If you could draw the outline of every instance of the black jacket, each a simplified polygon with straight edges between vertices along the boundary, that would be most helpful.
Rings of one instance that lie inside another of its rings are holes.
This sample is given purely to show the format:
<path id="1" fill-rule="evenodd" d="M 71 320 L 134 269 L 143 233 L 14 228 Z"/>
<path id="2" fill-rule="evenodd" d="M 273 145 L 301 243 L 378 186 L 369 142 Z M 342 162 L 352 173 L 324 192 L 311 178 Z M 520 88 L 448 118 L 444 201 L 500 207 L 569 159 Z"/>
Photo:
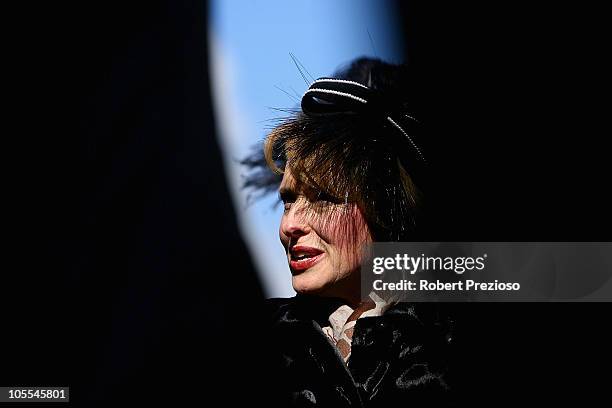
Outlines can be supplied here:
<path id="1" fill-rule="evenodd" d="M 358 320 L 354 330 L 351 355 L 347 367 L 336 348 L 320 328 L 327 324 L 328 317 L 338 305 L 336 301 L 316 297 L 298 296 L 287 299 L 270 299 L 268 303 L 272 317 L 271 335 L 275 357 L 276 384 L 281 384 L 278 391 L 285 406 L 374 407 L 405 406 L 422 407 L 455 406 L 454 374 L 451 367 L 454 354 L 454 332 L 455 318 L 446 304 L 419 303 L 398 303 L 379 317 L 365 317 Z"/>

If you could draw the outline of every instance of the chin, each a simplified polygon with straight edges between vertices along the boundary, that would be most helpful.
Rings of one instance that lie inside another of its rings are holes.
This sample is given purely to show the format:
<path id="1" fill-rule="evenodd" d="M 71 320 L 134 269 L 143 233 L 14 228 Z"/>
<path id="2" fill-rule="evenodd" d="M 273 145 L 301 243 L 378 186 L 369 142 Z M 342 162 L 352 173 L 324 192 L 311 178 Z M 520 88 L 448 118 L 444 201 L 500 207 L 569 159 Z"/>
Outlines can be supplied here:
<path id="1" fill-rule="evenodd" d="M 294 289 L 297 293 L 304 294 L 314 294 L 312 295 L 320 294 L 325 291 L 325 290 L 328 285 L 329 280 L 324 278 L 326 277 L 319 272 L 318 274 L 315 268 L 304 271 L 298 275 L 294 275 L 292 279 L 292 284 Z"/>

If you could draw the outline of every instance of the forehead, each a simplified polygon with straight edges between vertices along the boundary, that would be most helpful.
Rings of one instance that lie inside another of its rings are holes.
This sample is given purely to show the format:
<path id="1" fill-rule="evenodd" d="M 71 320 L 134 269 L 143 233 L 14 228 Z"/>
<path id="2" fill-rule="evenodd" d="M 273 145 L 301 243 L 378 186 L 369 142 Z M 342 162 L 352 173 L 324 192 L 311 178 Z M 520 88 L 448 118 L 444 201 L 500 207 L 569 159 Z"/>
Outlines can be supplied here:
<path id="1" fill-rule="evenodd" d="M 286 166 L 281 183 L 278 191 L 282 194 L 284 193 L 301 194 L 308 196 L 317 195 L 319 190 L 314 186 L 312 186 L 295 177 L 292 171 L 289 166 Z"/>
<path id="2" fill-rule="evenodd" d="M 284 171 L 280 187 L 281 190 L 291 188 L 296 185 L 296 181 L 288 166 L 287 166 Z"/>
<path id="3" fill-rule="evenodd" d="M 299 192 L 303 191 L 305 187 L 304 183 L 297 180 L 293 174 L 289 166 L 286 166 L 280 186 L 278 191 L 285 192 L 283 191 L 292 192 Z"/>

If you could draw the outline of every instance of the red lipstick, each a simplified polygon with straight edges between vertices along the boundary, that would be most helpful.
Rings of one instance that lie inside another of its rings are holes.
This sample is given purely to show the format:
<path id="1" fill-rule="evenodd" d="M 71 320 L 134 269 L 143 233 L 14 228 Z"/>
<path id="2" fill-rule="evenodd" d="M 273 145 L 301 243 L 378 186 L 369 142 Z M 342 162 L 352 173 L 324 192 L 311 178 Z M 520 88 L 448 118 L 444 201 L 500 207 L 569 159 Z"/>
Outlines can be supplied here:
<path id="1" fill-rule="evenodd" d="M 305 270 L 310 268 L 320 261 L 324 254 L 324 252 L 316 248 L 298 245 L 291 247 L 290 252 L 291 257 L 289 263 L 292 270 L 296 272 Z"/>

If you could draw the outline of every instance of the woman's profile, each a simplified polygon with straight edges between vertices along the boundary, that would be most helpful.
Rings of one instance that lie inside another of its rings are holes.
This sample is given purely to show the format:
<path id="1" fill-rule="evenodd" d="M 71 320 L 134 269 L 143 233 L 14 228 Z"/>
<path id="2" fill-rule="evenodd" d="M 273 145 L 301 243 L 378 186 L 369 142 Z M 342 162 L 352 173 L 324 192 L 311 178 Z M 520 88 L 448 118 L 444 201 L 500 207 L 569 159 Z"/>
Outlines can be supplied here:
<path id="1" fill-rule="evenodd" d="M 264 159 L 250 158 L 244 162 L 252 167 L 261 166 L 247 184 L 266 191 L 277 187 L 284 209 L 278 234 L 287 254 L 295 298 L 268 300 L 272 318 L 272 336 L 277 359 L 278 387 L 288 406 L 384 406 L 396 402 L 437 406 L 452 401 L 452 382 L 447 362 L 452 346 L 452 320 L 433 305 L 394 302 L 371 293 L 362 295 L 360 273 L 364 246 L 372 242 L 413 241 L 419 239 L 420 218 L 424 197 L 426 154 L 419 132 L 417 87 L 406 66 L 389 64 L 375 59 L 359 58 L 331 77 L 315 80 L 303 96 L 300 110 L 274 128 L 267 137 L 263 151 L 268 173 L 263 172 Z"/>

